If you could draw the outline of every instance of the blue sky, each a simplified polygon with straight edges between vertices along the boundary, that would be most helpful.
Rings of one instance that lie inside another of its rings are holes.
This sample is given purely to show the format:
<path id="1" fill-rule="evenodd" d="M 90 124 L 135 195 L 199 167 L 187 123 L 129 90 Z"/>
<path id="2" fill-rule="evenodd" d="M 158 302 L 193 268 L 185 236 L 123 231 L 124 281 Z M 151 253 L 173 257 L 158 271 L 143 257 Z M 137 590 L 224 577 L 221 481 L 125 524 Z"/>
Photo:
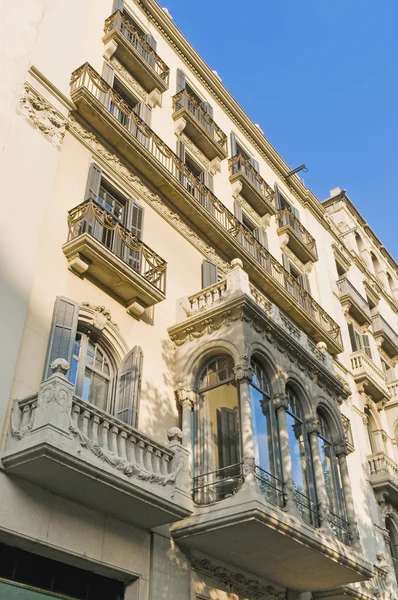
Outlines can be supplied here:
<path id="1" fill-rule="evenodd" d="M 397 30 L 398 0 L 253 0 L 249 1 L 237 0 L 160 0 L 169 10 L 175 23 L 211 68 L 217 70 L 225 85 L 254 122 L 259 123 L 267 138 L 292 168 L 305 162 L 309 172 L 303 175 L 305 183 L 321 200 L 329 196 L 329 190 L 337 186 L 347 190 L 348 195 L 393 256 L 398 261 L 398 196 L 396 178 L 398 155 L 398 86 L 397 73 L 398 39 Z"/>

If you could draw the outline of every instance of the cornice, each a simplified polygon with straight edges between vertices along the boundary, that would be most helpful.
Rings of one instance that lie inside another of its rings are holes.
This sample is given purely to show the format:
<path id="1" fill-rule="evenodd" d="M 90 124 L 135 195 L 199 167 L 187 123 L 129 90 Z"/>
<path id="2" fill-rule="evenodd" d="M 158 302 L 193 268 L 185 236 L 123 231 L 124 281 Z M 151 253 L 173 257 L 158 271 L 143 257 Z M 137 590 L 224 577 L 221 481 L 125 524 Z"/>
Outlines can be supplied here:
<path id="1" fill-rule="evenodd" d="M 248 116 L 228 91 L 217 76 L 192 47 L 168 15 L 155 0 L 134 0 L 137 5 L 145 12 L 148 17 L 206 88 L 233 121 L 249 139 L 272 169 L 278 173 L 287 189 L 305 206 L 309 208 L 313 214 L 321 223 L 325 225 L 323 218 L 325 210 L 318 198 L 312 192 L 303 185 L 297 176 L 286 178 L 291 169 L 269 142 L 261 131 Z"/>

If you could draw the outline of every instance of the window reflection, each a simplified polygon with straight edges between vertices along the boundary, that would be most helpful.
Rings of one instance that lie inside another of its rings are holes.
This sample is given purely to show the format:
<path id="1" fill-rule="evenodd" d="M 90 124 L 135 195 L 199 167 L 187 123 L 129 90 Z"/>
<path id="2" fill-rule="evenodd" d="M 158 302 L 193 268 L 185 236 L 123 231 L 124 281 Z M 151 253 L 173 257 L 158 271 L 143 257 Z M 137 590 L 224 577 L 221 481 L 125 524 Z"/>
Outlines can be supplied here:
<path id="1" fill-rule="evenodd" d="M 250 389 L 253 434 L 255 446 L 255 454 L 256 464 L 262 469 L 273 475 L 275 474 L 273 433 L 274 427 L 272 411 L 270 409 L 270 403 L 271 399 L 270 390 L 270 384 L 265 370 L 261 363 L 257 360 L 252 360 L 253 376 Z"/>

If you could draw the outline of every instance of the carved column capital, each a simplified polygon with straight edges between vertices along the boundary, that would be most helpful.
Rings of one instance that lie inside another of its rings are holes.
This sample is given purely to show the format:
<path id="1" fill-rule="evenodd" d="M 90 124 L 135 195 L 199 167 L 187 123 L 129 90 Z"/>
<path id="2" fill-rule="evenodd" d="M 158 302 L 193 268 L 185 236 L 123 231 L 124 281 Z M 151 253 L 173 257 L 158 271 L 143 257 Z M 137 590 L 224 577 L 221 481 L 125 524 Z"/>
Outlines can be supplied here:
<path id="1" fill-rule="evenodd" d="M 273 395 L 273 404 L 276 411 L 283 409 L 286 411 L 288 408 L 288 398 L 285 394 L 281 393 Z"/>
<path id="2" fill-rule="evenodd" d="M 233 370 L 235 378 L 238 382 L 245 380 L 251 382 L 253 374 L 253 370 L 248 359 L 247 355 L 241 355 L 241 362 L 234 367 Z"/>
<path id="3" fill-rule="evenodd" d="M 337 457 L 345 457 L 349 454 L 346 441 L 345 440 L 336 441 L 333 445 L 335 453 Z"/>
<path id="4" fill-rule="evenodd" d="M 175 391 L 177 398 L 178 402 L 183 406 L 188 404 L 189 405 L 193 406 L 195 402 L 195 391 L 189 386 L 181 386 Z"/>
<path id="5" fill-rule="evenodd" d="M 311 417 L 306 420 L 306 429 L 309 435 L 310 434 L 314 434 L 319 435 L 320 433 L 320 423 L 317 417 Z"/>

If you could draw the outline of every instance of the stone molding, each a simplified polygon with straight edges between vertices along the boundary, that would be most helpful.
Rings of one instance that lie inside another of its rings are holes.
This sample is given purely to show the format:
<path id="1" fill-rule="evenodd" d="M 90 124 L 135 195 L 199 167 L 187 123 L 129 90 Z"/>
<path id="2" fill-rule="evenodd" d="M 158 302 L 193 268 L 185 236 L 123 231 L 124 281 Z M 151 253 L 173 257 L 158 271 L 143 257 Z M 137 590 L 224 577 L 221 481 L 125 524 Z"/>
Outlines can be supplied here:
<path id="1" fill-rule="evenodd" d="M 183 133 L 180 133 L 180 139 L 184 145 L 193 156 L 205 169 L 209 170 L 210 166 L 210 162 L 207 158 L 191 140 L 190 138 Z"/>
<path id="2" fill-rule="evenodd" d="M 287 600 L 286 592 L 277 590 L 276 588 L 270 585 L 264 585 L 255 579 L 251 579 L 244 574 L 235 572 L 220 565 L 212 563 L 209 559 L 203 558 L 193 558 L 191 564 L 192 568 L 198 572 L 216 579 L 224 584 L 228 593 L 235 594 L 239 597 L 244 596 L 245 600 Z"/>
<path id="3" fill-rule="evenodd" d="M 114 69 L 125 81 L 128 85 L 137 95 L 141 101 L 146 102 L 148 98 L 148 95 L 144 89 L 129 72 L 116 58 L 112 57 L 110 61 L 111 65 Z"/>
<path id="4" fill-rule="evenodd" d="M 48 101 L 32 87 L 29 83 L 25 82 L 24 86 L 24 90 L 19 102 L 17 113 L 39 130 L 52 145 L 59 149 L 62 143 L 66 131 L 67 121 L 58 111 L 54 109 Z"/>

